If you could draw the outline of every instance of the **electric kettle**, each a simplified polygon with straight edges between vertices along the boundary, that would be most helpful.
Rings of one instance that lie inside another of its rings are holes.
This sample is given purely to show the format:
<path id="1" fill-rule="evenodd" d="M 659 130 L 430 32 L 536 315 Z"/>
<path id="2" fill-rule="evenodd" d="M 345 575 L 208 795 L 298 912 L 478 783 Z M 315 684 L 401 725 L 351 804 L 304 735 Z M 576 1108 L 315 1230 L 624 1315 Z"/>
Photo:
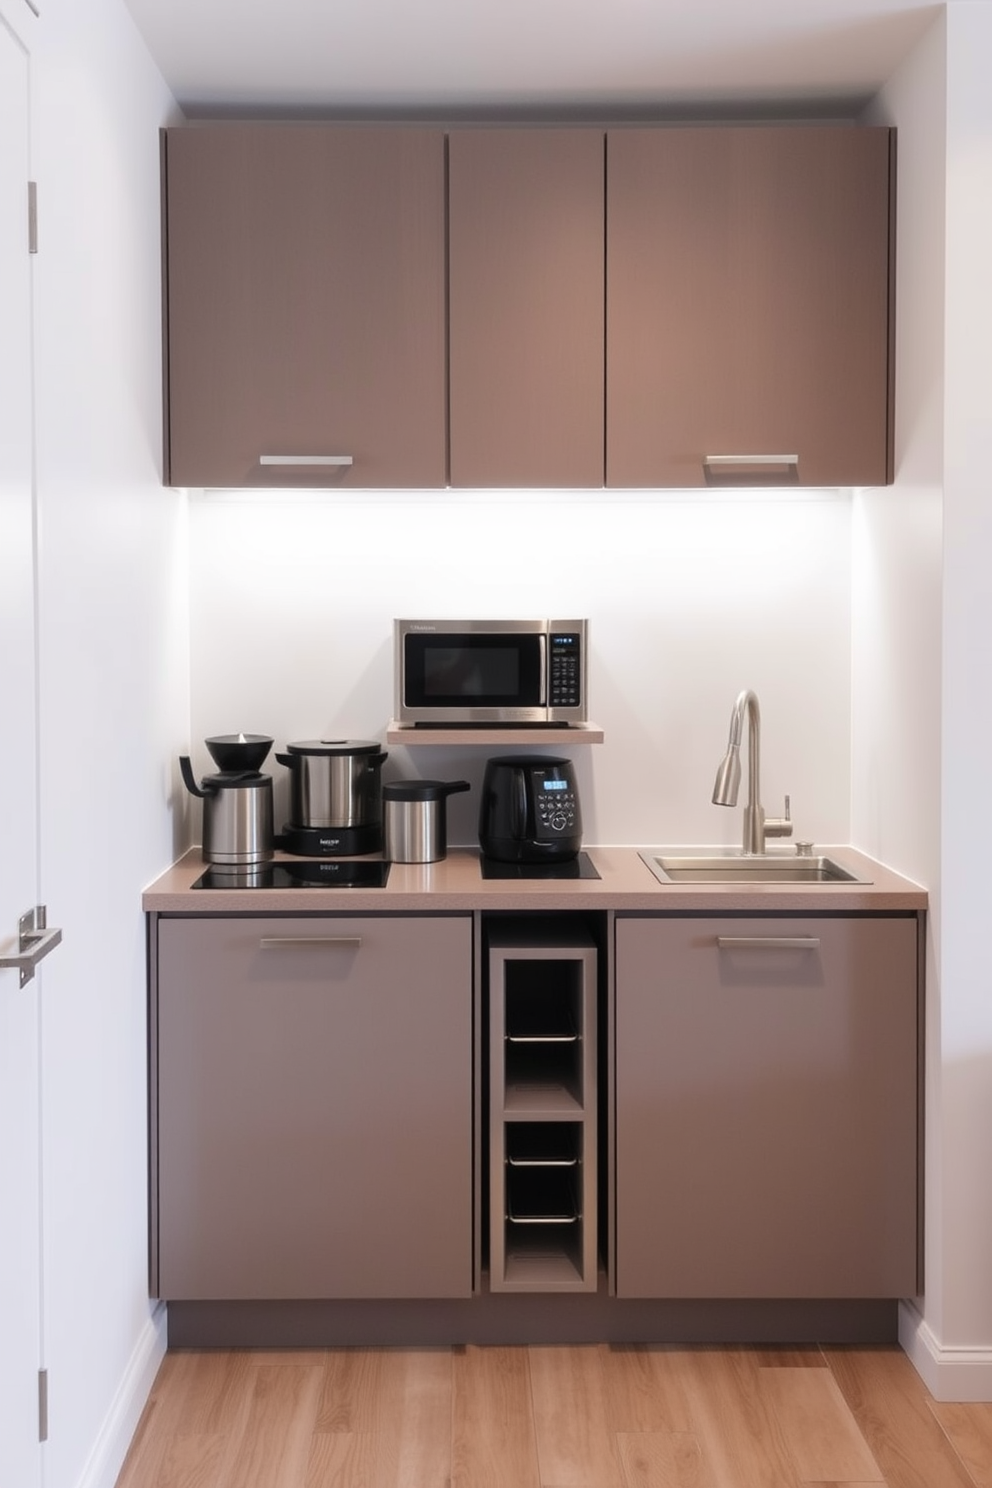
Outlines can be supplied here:
<path id="1" fill-rule="evenodd" d="M 203 800 L 202 857 L 208 863 L 237 866 L 256 864 L 271 859 L 274 853 L 272 777 L 258 770 L 273 742 L 268 736 L 241 734 L 215 737 L 204 741 L 215 762 L 221 765 L 219 772 L 205 777 L 197 784 L 189 756 L 179 756 L 182 779 L 190 793 Z"/>

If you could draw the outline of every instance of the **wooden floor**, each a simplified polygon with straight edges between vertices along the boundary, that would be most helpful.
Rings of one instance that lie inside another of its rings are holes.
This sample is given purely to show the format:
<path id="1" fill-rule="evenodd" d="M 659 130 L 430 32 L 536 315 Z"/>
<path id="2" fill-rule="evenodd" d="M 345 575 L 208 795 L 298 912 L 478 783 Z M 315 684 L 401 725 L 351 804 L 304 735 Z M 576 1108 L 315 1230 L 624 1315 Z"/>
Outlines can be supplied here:
<path id="1" fill-rule="evenodd" d="M 164 1361 L 120 1477 L 117 1488 L 633 1488 L 856 1488 L 992 1488 L 992 1405 L 942 1405 L 933 1401 L 905 1356 L 897 1348 L 773 1350 L 590 1345 L 581 1347 L 332 1350 L 307 1352 L 170 1352 Z"/>

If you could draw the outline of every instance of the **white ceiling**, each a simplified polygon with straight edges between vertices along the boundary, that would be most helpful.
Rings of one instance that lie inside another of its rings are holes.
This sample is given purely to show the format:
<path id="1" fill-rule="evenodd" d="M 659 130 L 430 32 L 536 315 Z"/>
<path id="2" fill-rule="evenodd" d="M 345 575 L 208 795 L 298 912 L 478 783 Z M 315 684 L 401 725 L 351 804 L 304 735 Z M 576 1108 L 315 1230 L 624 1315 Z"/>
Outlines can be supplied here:
<path id="1" fill-rule="evenodd" d="M 942 7 L 922 0 L 418 0 L 126 0 L 168 84 L 188 116 L 243 112 L 347 115 L 583 114 L 672 116 L 801 106 L 803 112 L 853 112 L 889 77 Z"/>

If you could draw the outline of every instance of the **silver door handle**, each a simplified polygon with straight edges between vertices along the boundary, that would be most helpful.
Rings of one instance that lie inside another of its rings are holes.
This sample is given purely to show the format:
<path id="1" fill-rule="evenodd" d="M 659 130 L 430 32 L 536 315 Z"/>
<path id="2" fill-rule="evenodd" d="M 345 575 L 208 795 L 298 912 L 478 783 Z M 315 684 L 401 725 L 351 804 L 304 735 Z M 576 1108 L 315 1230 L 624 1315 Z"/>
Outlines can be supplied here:
<path id="1" fill-rule="evenodd" d="M 716 946 L 722 950 L 753 949 L 787 949 L 808 951 L 819 950 L 820 939 L 815 937 L 742 937 L 716 936 Z"/>
<path id="2" fill-rule="evenodd" d="M 708 454 L 703 457 L 703 465 L 717 470 L 731 466 L 757 466 L 780 465 L 798 468 L 799 458 L 798 454 L 769 453 L 771 454 Z"/>
<path id="3" fill-rule="evenodd" d="M 349 455 L 325 455 L 261 454 L 258 462 L 262 466 L 323 466 L 348 467 L 354 465 L 353 457 Z"/>
<path id="4" fill-rule="evenodd" d="M 765 454 L 705 454 L 702 460 L 704 478 L 707 483 L 733 485 L 736 479 L 739 484 L 758 484 L 763 472 L 776 473 L 780 482 L 793 483 L 799 480 L 799 455 L 794 453 L 769 453 Z"/>
<path id="5" fill-rule="evenodd" d="M 265 937 L 260 939 L 260 948 L 264 950 L 292 947 L 334 947 L 348 949 L 358 949 L 362 943 L 361 937 L 304 937 Z"/>
<path id="6" fill-rule="evenodd" d="M 18 949 L 16 953 L 0 954 L 0 969 L 19 969 L 21 988 L 33 978 L 36 967 L 62 940 L 62 930 L 57 928 L 47 929 L 47 911 L 45 906 L 38 906 L 20 917 L 18 925 Z"/>

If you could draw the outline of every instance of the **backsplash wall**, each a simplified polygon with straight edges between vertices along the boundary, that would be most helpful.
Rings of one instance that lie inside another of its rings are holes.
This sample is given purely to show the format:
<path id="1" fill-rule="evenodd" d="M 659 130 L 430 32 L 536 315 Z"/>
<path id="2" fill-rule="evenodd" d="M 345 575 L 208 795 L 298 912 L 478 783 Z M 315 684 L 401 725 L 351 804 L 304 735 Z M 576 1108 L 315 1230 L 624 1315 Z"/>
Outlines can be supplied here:
<path id="1" fill-rule="evenodd" d="M 212 768 L 201 741 L 210 734 L 245 730 L 272 734 L 277 746 L 314 737 L 383 739 L 392 711 L 392 619 L 397 616 L 586 616 L 590 619 L 589 716 L 605 730 L 605 744 L 563 748 L 577 762 L 587 843 L 737 842 L 741 813 L 711 806 L 710 795 L 738 690 L 752 686 L 762 703 L 762 800 L 769 814 L 781 814 L 784 793 L 791 793 L 796 835 L 820 842 L 846 842 L 850 831 L 851 514 L 849 497 L 836 493 L 516 493 L 192 494 L 191 503 L 191 747 L 198 772 Z M 448 843 L 475 843 L 478 791 L 488 747 L 390 747 L 383 777 L 467 778 L 474 790 L 448 802 Z M 287 773 L 274 763 L 277 825 L 288 813 Z M 191 840 L 199 840 L 199 806 L 188 801 Z"/>

